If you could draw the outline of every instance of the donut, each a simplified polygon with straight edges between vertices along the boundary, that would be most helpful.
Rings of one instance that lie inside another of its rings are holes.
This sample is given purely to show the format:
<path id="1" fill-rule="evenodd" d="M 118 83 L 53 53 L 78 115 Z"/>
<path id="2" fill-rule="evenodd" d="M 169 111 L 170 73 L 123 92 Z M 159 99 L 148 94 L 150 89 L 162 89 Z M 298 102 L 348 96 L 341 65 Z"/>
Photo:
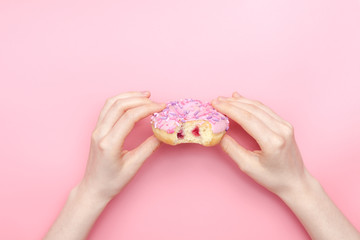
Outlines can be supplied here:
<path id="1" fill-rule="evenodd" d="M 187 99 L 183 99 L 178 101 L 171 101 L 167 103 L 166 108 L 159 112 L 153 114 L 151 118 L 151 123 L 154 134 L 159 140 L 167 144 L 174 145 L 185 143 L 196 143 L 205 146 L 213 146 L 219 143 L 226 132 L 229 128 L 229 122 L 228 118 L 214 109 L 210 103 L 204 103 L 199 100 Z"/>

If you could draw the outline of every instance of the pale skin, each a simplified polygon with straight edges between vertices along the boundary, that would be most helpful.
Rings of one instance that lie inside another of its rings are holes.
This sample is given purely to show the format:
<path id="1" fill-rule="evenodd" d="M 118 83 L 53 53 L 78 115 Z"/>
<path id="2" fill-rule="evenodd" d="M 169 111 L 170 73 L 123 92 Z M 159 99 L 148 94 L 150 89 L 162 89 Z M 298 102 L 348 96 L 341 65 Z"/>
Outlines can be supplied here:
<path id="1" fill-rule="evenodd" d="M 249 151 L 237 143 L 233 138 L 226 134 L 220 143 L 222 148 L 237 164 L 241 170 L 261 185 L 278 196 L 294 212 L 313 240 L 336 240 L 334 239 L 360 240 L 360 234 L 335 205 L 327 195 L 317 180 L 311 176 L 304 166 L 300 152 L 295 141 L 293 127 L 262 103 L 245 98 L 235 92 L 231 97 L 220 97 L 212 102 L 215 109 L 231 118 L 253 137 L 259 145 L 261 150 Z M 122 149 L 125 139 L 137 121 L 163 109 L 165 105 L 152 102 L 149 98 L 150 92 L 130 92 L 120 94 L 107 100 L 101 112 L 91 140 L 90 152 L 86 170 L 82 181 L 72 190 L 64 207 L 44 239 L 65 239 L 72 240 L 85 239 L 96 220 L 106 206 L 132 178 L 147 158 L 159 147 L 160 143 L 153 135 L 132 151 Z"/>

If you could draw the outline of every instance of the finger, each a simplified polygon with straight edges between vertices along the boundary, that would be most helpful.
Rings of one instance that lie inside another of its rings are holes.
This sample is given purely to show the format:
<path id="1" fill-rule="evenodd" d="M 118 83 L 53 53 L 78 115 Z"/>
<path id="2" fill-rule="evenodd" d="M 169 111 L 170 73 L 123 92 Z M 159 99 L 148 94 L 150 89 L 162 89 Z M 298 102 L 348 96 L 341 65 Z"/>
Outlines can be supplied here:
<path id="1" fill-rule="evenodd" d="M 128 92 L 119 94 L 106 100 L 105 104 L 102 109 L 99 116 L 97 124 L 97 126 L 101 123 L 106 114 L 111 107 L 117 100 L 122 99 L 133 97 L 146 97 L 146 98 L 150 97 L 150 92 L 146 91 L 142 92 Z"/>
<path id="2" fill-rule="evenodd" d="M 148 103 L 150 104 L 143 105 L 129 110 L 124 113 L 120 119 L 119 119 L 106 137 L 106 141 L 109 141 L 113 145 L 122 147 L 125 138 L 130 132 L 134 126 L 137 121 L 148 116 L 152 113 L 160 111 L 165 108 L 166 104 Z"/>
<path id="3" fill-rule="evenodd" d="M 140 145 L 138 147 L 127 153 L 126 162 L 125 164 L 127 169 L 126 170 L 134 174 L 135 174 L 145 161 L 153 152 L 157 150 L 161 143 L 155 136 L 152 136 L 147 139 Z"/>
<path id="4" fill-rule="evenodd" d="M 274 132 L 278 133 L 278 134 L 282 133 L 282 123 L 278 121 L 278 120 L 274 118 L 262 109 L 254 105 L 242 102 L 236 101 L 229 99 L 225 100 L 227 101 L 231 104 L 237 107 L 245 110 L 257 117 L 257 118 L 263 122 Z"/>
<path id="5" fill-rule="evenodd" d="M 224 151 L 225 152 L 234 160 L 242 171 L 247 172 L 249 171 L 249 167 L 250 169 L 254 163 L 253 163 L 255 160 L 251 151 L 247 150 L 236 142 L 232 137 L 226 134 L 225 134 L 220 143 L 220 145 Z"/>
<path id="6" fill-rule="evenodd" d="M 129 109 L 137 107 L 143 105 L 151 103 L 151 102 L 148 98 L 140 97 L 129 97 L 131 98 L 119 99 L 110 107 L 110 108 L 103 119 L 95 130 L 100 137 L 105 136 L 111 129 L 124 113 Z"/>
<path id="7" fill-rule="evenodd" d="M 285 124 L 289 124 L 287 122 L 278 115 L 270 108 L 262 103 L 258 101 L 248 99 L 240 95 L 239 93 L 235 92 L 234 92 L 232 96 L 233 96 L 234 100 L 233 98 L 232 100 L 243 102 L 245 103 L 254 105 L 258 107 L 266 112 L 275 119 Z"/>
<path id="8" fill-rule="evenodd" d="M 233 92 L 232 97 L 234 98 L 238 98 L 243 97 L 237 92 Z"/>
<path id="9" fill-rule="evenodd" d="M 226 115 L 235 121 L 243 127 L 245 131 L 251 135 L 257 142 L 260 146 L 262 150 L 266 150 L 270 148 L 269 144 L 272 140 L 276 138 L 277 136 L 263 121 L 259 120 L 256 116 L 245 110 L 237 107 L 225 101 L 213 101 L 213 107 L 220 112 Z"/>

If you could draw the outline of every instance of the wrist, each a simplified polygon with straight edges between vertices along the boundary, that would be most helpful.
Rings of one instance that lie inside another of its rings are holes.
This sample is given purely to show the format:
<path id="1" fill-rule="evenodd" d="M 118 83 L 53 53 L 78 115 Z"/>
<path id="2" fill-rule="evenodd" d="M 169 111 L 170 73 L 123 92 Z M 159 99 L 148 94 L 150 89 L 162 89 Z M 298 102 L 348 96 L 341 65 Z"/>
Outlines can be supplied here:
<path id="1" fill-rule="evenodd" d="M 88 187 L 82 182 L 75 186 L 72 190 L 69 198 L 73 199 L 78 202 L 88 205 L 92 207 L 103 208 L 111 201 L 111 198 L 109 198 L 102 196 L 92 189 Z"/>
<path id="2" fill-rule="evenodd" d="M 49 231 L 44 239 L 85 239 L 88 233 L 98 217 L 106 206 L 109 201 L 103 198 L 99 198 L 95 196 L 89 191 L 80 183 L 72 189 L 69 195 L 65 205 L 56 221 L 52 227 Z"/>
<path id="3" fill-rule="evenodd" d="M 279 198 L 283 200 L 287 205 L 300 201 L 304 201 L 315 194 L 323 190 L 319 182 L 305 170 L 304 175 L 303 177 L 295 182 L 286 190 L 277 194 Z"/>

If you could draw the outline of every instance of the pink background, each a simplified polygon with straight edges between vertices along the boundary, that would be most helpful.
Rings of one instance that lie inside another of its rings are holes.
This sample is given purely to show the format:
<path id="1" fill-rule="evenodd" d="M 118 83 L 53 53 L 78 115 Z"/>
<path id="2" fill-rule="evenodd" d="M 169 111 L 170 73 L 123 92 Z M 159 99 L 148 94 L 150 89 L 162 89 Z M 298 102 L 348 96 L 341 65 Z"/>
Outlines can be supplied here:
<path id="1" fill-rule="evenodd" d="M 277 0 L 207 1 L 203 0 L 167 1 L 163 0 L 145 1 L 37 1 L 3 0 L 0 4 L 0 107 L 1 111 L 0 224 L 0 239 L 40 239 L 50 227 L 63 205 L 71 188 L 79 182 L 86 166 L 90 137 L 98 115 L 106 99 L 121 92 L 132 90 L 150 90 L 154 101 L 165 101 L 190 97 L 208 101 L 220 95 L 229 96 L 235 89 L 245 96 L 262 101 L 294 125 L 297 139 L 306 165 L 312 174 L 318 178 L 330 196 L 356 227 L 360 229 L 360 149 L 359 145 L 360 127 L 360 1 L 308 0 L 299 1 Z M 280 200 L 245 176 L 219 147 L 205 148 L 198 145 L 183 145 L 175 147 L 163 145 L 144 165 L 130 184 L 111 203 L 99 219 L 88 239 L 291 239 L 310 239 L 294 216 Z M 129 137 L 126 146 L 131 149 L 151 134 L 148 118 L 139 123 Z M 232 123 L 229 133 L 250 149 L 257 145 L 238 127 Z"/>

